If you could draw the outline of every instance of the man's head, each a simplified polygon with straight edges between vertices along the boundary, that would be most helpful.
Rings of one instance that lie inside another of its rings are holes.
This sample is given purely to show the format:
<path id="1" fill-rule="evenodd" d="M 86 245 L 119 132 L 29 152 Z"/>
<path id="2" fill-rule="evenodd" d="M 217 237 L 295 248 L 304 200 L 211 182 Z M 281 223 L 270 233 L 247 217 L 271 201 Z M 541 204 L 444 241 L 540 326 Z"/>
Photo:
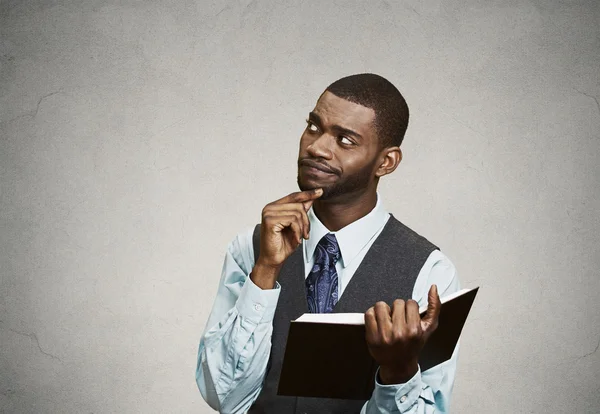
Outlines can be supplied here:
<path id="1" fill-rule="evenodd" d="M 326 90 L 343 99 L 371 109 L 375 112 L 374 126 L 382 147 L 401 146 L 409 121 L 409 111 L 406 101 L 399 91 L 391 82 L 376 74 L 366 73 L 341 78 L 330 85 Z"/>
<path id="2" fill-rule="evenodd" d="M 320 97 L 314 109 L 309 115 L 306 128 L 301 138 L 298 165 L 298 183 L 301 190 L 321 187 L 324 191 L 322 200 L 343 198 L 356 196 L 370 191 L 375 192 L 379 178 L 394 171 L 401 159 L 402 155 L 399 147 L 403 139 L 408 123 L 409 114 L 407 105 L 401 94 L 389 81 L 375 74 L 359 74 L 343 78 L 331 84 Z"/>

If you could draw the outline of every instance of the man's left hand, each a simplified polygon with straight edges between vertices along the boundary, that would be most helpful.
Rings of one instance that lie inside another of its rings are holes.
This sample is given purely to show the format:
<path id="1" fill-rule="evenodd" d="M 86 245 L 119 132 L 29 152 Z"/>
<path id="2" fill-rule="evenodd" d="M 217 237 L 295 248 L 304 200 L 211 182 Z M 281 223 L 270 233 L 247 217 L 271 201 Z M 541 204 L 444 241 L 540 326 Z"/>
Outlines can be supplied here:
<path id="1" fill-rule="evenodd" d="M 411 379 L 418 372 L 418 361 L 420 352 L 428 339 L 437 327 L 441 304 L 436 285 L 432 285 L 428 294 L 428 308 L 423 318 L 420 317 L 418 303 L 412 299 L 407 301 L 396 299 L 391 308 L 384 302 L 378 302 L 365 313 L 366 340 L 370 353 L 380 367 L 379 372 L 379 378 L 382 384 L 402 384 Z"/>

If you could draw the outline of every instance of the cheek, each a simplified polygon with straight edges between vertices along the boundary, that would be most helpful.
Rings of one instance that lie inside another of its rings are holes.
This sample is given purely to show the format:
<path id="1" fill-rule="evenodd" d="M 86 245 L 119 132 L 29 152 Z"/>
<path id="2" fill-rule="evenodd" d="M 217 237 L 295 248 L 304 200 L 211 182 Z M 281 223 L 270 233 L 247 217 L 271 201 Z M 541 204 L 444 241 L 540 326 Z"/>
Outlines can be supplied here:
<path id="1" fill-rule="evenodd" d="M 340 165 L 343 171 L 344 175 L 349 176 L 355 175 L 357 173 L 361 172 L 364 168 L 364 163 L 362 158 L 354 156 L 348 156 L 344 157 L 342 156 L 338 158 L 340 161 Z"/>
<path id="2" fill-rule="evenodd" d="M 301 136 L 300 138 L 299 147 L 301 153 L 304 152 L 309 144 L 309 141 L 308 141 L 306 132 L 304 132 Z"/>
<path id="3" fill-rule="evenodd" d="M 374 173 L 378 164 L 378 158 L 373 158 L 373 154 L 368 154 L 367 151 L 363 152 L 362 151 L 359 153 L 357 152 L 347 156 L 340 158 L 343 169 L 346 175 L 351 175 L 359 173 L 362 174 L 372 172 Z"/>
<path id="4" fill-rule="evenodd" d="M 302 154 L 307 155 L 309 146 L 314 143 L 316 138 L 312 135 L 306 131 L 305 130 L 301 136 L 299 144 L 299 153 Z"/>

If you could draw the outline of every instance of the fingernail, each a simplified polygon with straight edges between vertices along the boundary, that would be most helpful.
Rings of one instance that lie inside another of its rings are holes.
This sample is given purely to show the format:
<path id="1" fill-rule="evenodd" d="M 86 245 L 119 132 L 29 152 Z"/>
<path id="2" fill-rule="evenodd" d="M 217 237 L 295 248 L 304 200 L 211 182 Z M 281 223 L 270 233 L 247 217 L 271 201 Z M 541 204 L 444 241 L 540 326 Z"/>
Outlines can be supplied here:
<path id="1" fill-rule="evenodd" d="M 319 188 L 315 190 L 315 193 L 319 195 L 321 195 L 323 191 L 321 188 Z"/>

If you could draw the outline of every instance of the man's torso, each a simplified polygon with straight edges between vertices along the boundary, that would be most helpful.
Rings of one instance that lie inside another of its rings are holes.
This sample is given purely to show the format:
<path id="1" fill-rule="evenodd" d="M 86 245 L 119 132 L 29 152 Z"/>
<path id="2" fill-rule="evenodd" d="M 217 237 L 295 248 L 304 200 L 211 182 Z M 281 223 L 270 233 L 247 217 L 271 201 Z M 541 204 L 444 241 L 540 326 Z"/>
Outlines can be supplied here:
<path id="1" fill-rule="evenodd" d="M 396 298 L 407 299 L 411 298 L 413 287 L 420 270 L 429 256 L 437 247 L 407 227 L 391 216 L 365 255 L 333 310 L 337 313 L 346 312 L 356 312 L 363 313 L 379 300 L 391 304 Z M 318 398 L 301 398 L 277 396 L 277 389 L 290 321 L 308 312 L 305 289 L 305 273 L 302 249 L 297 249 L 284 263 L 278 279 L 282 287 L 273 323 L 273 328 L 271 354 L 262 391 L 249 413 L 281 414 L 294 413 L 338 413 L 342 414 L 359 413 L 365 401 L 355 400 L 334 400 Z M 259 253 L 259 225 L 254 232 L 253 242 L 255 261 Z"/>

